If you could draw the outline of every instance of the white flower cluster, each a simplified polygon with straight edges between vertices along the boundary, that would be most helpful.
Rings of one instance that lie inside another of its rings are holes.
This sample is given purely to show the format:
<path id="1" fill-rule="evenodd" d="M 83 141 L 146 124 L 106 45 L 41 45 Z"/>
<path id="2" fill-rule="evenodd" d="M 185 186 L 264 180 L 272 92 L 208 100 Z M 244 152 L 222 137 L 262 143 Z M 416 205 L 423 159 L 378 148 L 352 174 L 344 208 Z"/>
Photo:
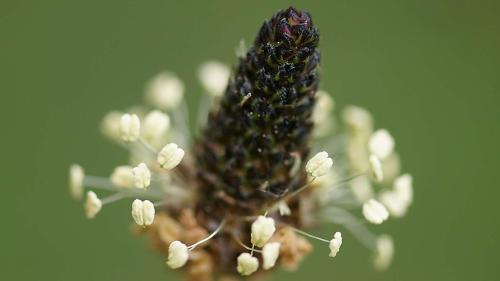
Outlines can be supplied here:
<path id="1" fill-rule="evenodd" d="M 360 220 L 363 219 L 372 224 L 378 225 L 386 221 L 391 217 L 399 218 L 406 214 L 413 200 L 413 181 L 411 175 L 407 174 L 400 175 L 400 159 L 395 150 L 395 142 L 393 137 L 387 129 L 374 129 L 374 120 L 371 114 L 366 109 L 356 106 L 347 106 L 342 114 L 343 126 L 339 126 L 338 132 L 334 132 L 332 137 L 337 140 L 333 145 L 325 147 L 347 157 L 338 157 L 335 165 L 340 168 L 330 173 L 328 169 L 321 169 L 331 165 L 326 153 L 320 152 L 307 163 L 306 170 L 313 179 L 316 175 L 325 175 L 325 180 L 320 180 L 315 182 L 316 187 L 313 192 L 322 208 L 322 218 L 329 222 L 344 225 L 372 249 L 376 249 L 375 268 L 382 269 L 388 267 L 392 258 L 393 247 L 392 241 L 388 235 L 382 235 L 378 237 Z M 341 236 L 331 242 L 331 255 L 336 256 L 335 245 L 341 244 Z M 361 208 L 362 218 L 358 218 L 351 210 Z M 327 122 L 333 123 L 336 119 L 330 118 Z M 318 103 L 317 108 L 324 106 Z"/>
<path id="2" fill-rule="evenodd" d="M 267 270 L 273 268 L 279 256 L 279 252 L 281 244 L 278 242 L 272 242 L 268 243 L 274 234 L 276 230 L 275 222 L 273 218 L 264 216 L 259 216 L 253 223 L 251 227 L 251 242 L 253 246 L 252 248 L 257 247 L 262 248 L 263 269 Z M 253 249 L 250 253 L 241 253 L 237 259 L 237 270 L 241 275 L 246 276 L 250 275 L 259 269 L 259 261 L 253 254 Z"/>
<path id="3" fill-rule="evenodd" d="M 394 254 L 394 245 L 389 235 L 374 235 L 361 220 L 378 225 L 393 217 L 401 217 L 405 215 L 413 201 L 413 180 L 410 174 L 400 174 L 399 156 L 395 151 L 395 142 L 391 134 L 385 129 L 374 130 L 374 121 L 368 110 L 355 106 L 348 106 L 342 113 L 343 126 L 337 125 L 333 116 L 335 103 L 327 92 L 318 91 L 316 107 L 311 117 L 315 123 L 314 138 L 324 138 L 332 132 L 335 142 L 322 142 L 325 150 L 333 152 L 336 168 L 332 169 L 334 163 L 329 154 L 318 147 L 311 149 L 319 152 L 312 156 L 304 165 L 300 156 L 292 155 L 297 158 L 291 175 L 302 172 L 307 181 L 304 186 L 291 191 L 282 198 L 277 199 L 263 214 L 255 217 L 251 227 L 249 247 L 236 236 L 234 240 L 247 251 L 240 253 L 236 260 L 236 271 L 243 276 L 250 276 L 261 268 L 266 271 L 274 267 L 285 248 L 274 235 L 281 228 L 289 228 L 299 234 L 328 244 L 330 258 L 338 255 L 343 241 L 342 232 L 335 232 L 332 239 L 327 240 L 286 224 L 278 217 L 295 215 L 296 210 L 292 204 L 288 205 L 290 199 L 295 198 L 304 206 L 322 210 L 317 216 L 326 221 L 343 226 L 375 250 L 374 264 L 377 269 L 384 269 L 389 266 Z M 90 219 L 95 218 L 104 205 L 126 198 L 134 199 L 131 206 L 131 217 L 138 226 L 146 228 L 155 223 L 155 206 L 163 206 L 169 200 L 180 203 L 184 192 L 191 192 L 184 180 L 183 169 L 176 169 L 182 162 L 186 154 L 182 147 L 186 147 L 189 134 L 182 124 L 184 84 L 178 77 L 169 72 L 163 72 L 154 77 L 146 88 L 146 99 L 153 108 L 135 107 L 124 112 L 114 111 L 106 115 L 101 125 L 101 132 L 130 151 L 130 164 L 117 166 L 108 178 L 87 175 L 79 165 L 71 165 L 69 173 L 69 186 L 71 196 L 78 201 L 82 198 L 86 188 L 100 189 L 104 192 L 113 192 L 107 197 L 99 198 L 93 190 L 87 190 L 84 204 L 85 216 Z M 230 72 L 228 67 L 218 62 L 210 61 L 200 67 L 198 75 L 204 89 L 211 99 L 218 99 L 227 88 Z M 225 227 L 225 219 L 209 236 L 191 245 L 187 245 L 180 241 L 173 241 L 169 246 L 166 264 L 175 270 L 184 266 L 190 261 L 190 251 L 213 238 Z M 360 210 L 361 214 L 351 213 L 353 209 Z M 304 194 L 303 198 L 297 194 Z"/>
<path id="4" fill-rule="evenodd" d="M 113 111 L 106 115 L 101 125 L 102 132 L 111 139 L 122 144 L 126 148 L 130 150 L 135 166 L 125 165 L 116 167 L 108 178 L 85 175 L 84 171 L 80 166 L 75 164 L 70 167 L 69 178 L 69 186 L 71 195 L 77 200 L 81 198 L 86 187 L 113 192 L 110 196 L 100 199 L 94 191 L 88 191 L 84 205 L 86 217 L 92 219 L 99 213 L 104 205 L 126 198 L 156 198 L 161 201 L 167 198 L 168 193 L 164 186 L 165 182 L 163 179 L 170 176 L 163 171 L 175 172 L 173 169 L 179 165 L 184 157 L 184 150 L 175 143 L 168 143 L 168 139 L 172 137 L 170 116 L 163 110 L 174 110 L 182 100 L 184 88 L 183 84 L 176 76 L 169 73 L 162 73 L 153 78 L 147 89 L 146 98 L 156 107 L 145 114 L 141 110 L 131 109 L 129 114 Z M 136 224 L 145 227 L 153 224 L 155 213 L 155 204 L 148 200 L 135 199 L 132 204 L 132 216 Z M 157 179 L 161 179 L 158 183 L 153 182 Z M 159 146 L 164 148 L 158 150 Z"/>

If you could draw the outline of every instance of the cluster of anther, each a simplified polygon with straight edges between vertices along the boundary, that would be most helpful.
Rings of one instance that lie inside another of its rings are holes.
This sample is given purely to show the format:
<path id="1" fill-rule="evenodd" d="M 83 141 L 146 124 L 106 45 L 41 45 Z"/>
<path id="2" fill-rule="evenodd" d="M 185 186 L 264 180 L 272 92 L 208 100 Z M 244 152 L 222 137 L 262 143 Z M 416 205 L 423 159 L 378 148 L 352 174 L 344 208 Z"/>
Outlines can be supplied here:
<path id="1" fill-rule="evenodd" d="M 307 157 L 309 140 L 312 128 L 311 116 L 315 100 L 315 93 L 318 87 L 318 77 L 317 68 L 320 56 L 317 48 L 319 41 L 319 34 L 308 13 L 289 8 L 276 14 L 262 26 L 253 46 L 239 63 L 225 93 L 221 98 L 219 106 L 210 113 L 202 139 L 196 144 L 196 155 L 199 165 L 199 176 L 206 198 L 218 202 L 222 199 L 225 206 L 233 206 L 238 213 L 255 213 L 256 207 L 296 189 L 305 183 L 305 173 L 300 172 L 301 160 Z"/>

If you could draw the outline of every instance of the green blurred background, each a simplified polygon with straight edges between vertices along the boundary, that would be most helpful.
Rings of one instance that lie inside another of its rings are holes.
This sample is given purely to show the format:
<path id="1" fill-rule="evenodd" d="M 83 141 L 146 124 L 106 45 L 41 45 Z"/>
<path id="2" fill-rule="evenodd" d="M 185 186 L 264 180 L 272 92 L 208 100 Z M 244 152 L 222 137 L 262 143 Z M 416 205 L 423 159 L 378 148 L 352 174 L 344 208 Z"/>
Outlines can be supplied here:
<path id="1" fill-rule="evenodd" d="M 187 98 L 190 106 L 195 106 L 202 90 L 196 80 L 196 68 L 203 60 L 216 59 L 231 64 L 235 62 L 234 50 L 241 38 L 250 42 L 263 21 L 279 9 L 291 5 L 310 11 L 321 32 L 322 70 L 322 88 L 332 93 L 338 105 L 355 104 L 369 108 L 376 117 L 378 127 L 387 127 L 397 139 L 397 147 L 403 158 L 404 170 L 414 174 L 416 201 L 406 219 L 391 221 L 376 231 L 392 233 L 398 251 L 392 267 L 386 273 L 375 273 L 370 264 L 371 254 L 356 241 L 346 238 L 340 255 L 334 260 L 327 258 L 327 249 L 319 247 L 295 274 L 280 272 L 273 280 L 462 280 L 495 280 L 500 274 L 498 200 L 500 189 L 497 171 L 499 157 L 500 83 L 500 1 L 386 1 L 131 1 L 11 1 L 1 0 L 0 5 L 0 75 L 2 155 L 0 170 L 2 226 L 0 232 L 0 280 L 178 280 L 178 276 L 166 271 L 162 258 L 147 249 L 145 239 L 135 237 L 129 233 L 129 202 L 122 202 L 106 209 L 93 221 L 85 220 L 81 205 L 72 201 L 67 193 L 67 168 L 73 162 L 81 163 L 91 174 L 108 175 L 113 167 L 126 161 L 126 153 L 103 138 L 98 131 L 99 120 L 109 109 L 122 109 L 142 101 L 144 84 L 149 77 L 164 69 L 174 70 L 187 84 Z M 322 230 L 326 235 L 334 230 L 333 225 Z"/>

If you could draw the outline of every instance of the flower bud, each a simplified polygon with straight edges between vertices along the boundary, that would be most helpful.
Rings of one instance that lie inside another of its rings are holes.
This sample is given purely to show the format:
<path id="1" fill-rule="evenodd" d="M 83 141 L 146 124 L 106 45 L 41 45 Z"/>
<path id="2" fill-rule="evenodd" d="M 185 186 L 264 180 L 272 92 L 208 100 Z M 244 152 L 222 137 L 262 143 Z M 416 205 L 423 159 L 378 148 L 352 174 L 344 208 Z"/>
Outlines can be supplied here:
<path id="1" fill-rule="evenodd" d="M 246 276 L 250 275 L 255 272 L 258 268 L 259 264 L 259 262 L 257 258 L 252 256 L 248 253 L 241 253 L 237 259 L 237 270 L 241 275 Z"/>
<path id="2" fill-rule="evenodd" d="M 137 140 L 140 136 L 140 121 L 137 115 L 133 114 L 125 114 L 121 116 L 120 125 L 120 132 L 122 139 L 126 142 L 133 142 Z"/>
<path id="3" fill-rule="evenodd" d="M 179 148 L 177 144 L 173 143 L 169 143 L 162 149 L 158 155 L 157 160 L 161 167 L 168 170 L 175 168 L 181 161 L 184 156 L 185 153 L 183 149 Z"/>
<path id="4" fill-rule="evenodd" d="M 136 187 L 141 188 L 146 188 L 150 185 L 151 175 L 151 174 L 148 168 L 145 163 L 140 163 L 137 167 L 133 168 L 133 173 L 135 184 Z"/>
<path id="5" fill-rule="evenodd" d="M 133 218 L 136 223 L 137 224 L 141 226 L 148 226 L 152 224 L 154 220 L 155 213 L 155 209 L 152 203 L 148 200 L 146 200 L 142 201 L 137 199 L 133 201 L 132 206 L 132 211 L 131 213 Z"/>
<path id="6" fill-rule="evenodd" d="M 271 238 L 274 233 L 276 229 L 275 227 L 275 223 L 273 218 L 263 216 L 259 216 L 256 221 L 252 224 L 251 229 L 251 243 L 258 247 L 263 247 L 267 241 Z"/>
<path id="7" fill-rule="evenodd" d="M 179 241 L 175 241 L 170 244 L 168 254 L 168 258 L 166 263 L 170 268 L 175 269 L 179 268 L 185 265 L 189 258 L 188 249 L 186 245 Z"/>
<path id="8" fill-rule="evenodd" d="M 307 173 L 308 173 L 314 178 L 322 176 L 326 174 L 327 174 L 328 170 L 333 166 L 333 160 L 329 157 L 327 152 L 323 151 L 318 153 L 308 161 L 305 168 Z"/>

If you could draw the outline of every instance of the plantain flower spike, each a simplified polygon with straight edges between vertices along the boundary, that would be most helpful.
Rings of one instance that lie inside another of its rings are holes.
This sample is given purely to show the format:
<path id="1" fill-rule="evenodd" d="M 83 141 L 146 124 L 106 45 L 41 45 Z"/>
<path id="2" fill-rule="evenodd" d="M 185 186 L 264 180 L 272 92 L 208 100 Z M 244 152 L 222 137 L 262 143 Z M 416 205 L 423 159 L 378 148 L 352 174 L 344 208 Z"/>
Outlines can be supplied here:
<path id="1" fill-rule="evenodd" d="M 314 248 L 309 239 L 315 239 L 328 248 L 332 263 L 338 261 L 344 233 L 336 232 L 328 240 L 308 231 L 322 227 L 345 229 L 374 253 L 374 266 L 378 269 L 386 269 L 393 259 L 394 245 L 388 235 L 378 235 L 378 225 L 390 219 L 404 217 L 413 201 L 413 179 L 409 174 L 400 174 L 400 155 L 395 149 L 394 137 L 385 129 L 374 130 L 374 114 L 355 104 L 339 110 L 327 89 L 318 91 L 320 80 L 320 34 L 309 13 L 291 7 L 277 12 L 262 24 L 252 43 L 241 44 L 233 65 L 227 66 L 210 58 L 192 75 L 200 80 L 203 92 L 196 108 L 188 108 L 184 98 L 186 86 L 174 72 L 164 71 L 154 76 L 145 87 L 145 104 L 109 112 L 101 123 L 102 133 L 129 152 L 128 161 L 118 166 L 110 176 L 87 175 L 77 164 L 70 168 L 69 179 L 70 193 L 76 200 L 88 191 L 84 207 L 88 218 L 95 218 L 104 205 L 126 200 L 132 209 L 123 214 L 126 218 L 132 216 L 131 223 L 135 233 L 148 236 L 153 246 L 164 258 L 166 266 L 181 273 L 183 280 L 192 281 L 239 280 L 244 276 L 257 279 L 270 274 L 277 268 L 291 271 L 300 269 L 300 264 Z M 198 113 L 198 130 L 193 138 L 189 110 Z M 107 194 L 99 199 L 89 188 Z M 335 154 L 335 168 L 331 156 Z"/>

